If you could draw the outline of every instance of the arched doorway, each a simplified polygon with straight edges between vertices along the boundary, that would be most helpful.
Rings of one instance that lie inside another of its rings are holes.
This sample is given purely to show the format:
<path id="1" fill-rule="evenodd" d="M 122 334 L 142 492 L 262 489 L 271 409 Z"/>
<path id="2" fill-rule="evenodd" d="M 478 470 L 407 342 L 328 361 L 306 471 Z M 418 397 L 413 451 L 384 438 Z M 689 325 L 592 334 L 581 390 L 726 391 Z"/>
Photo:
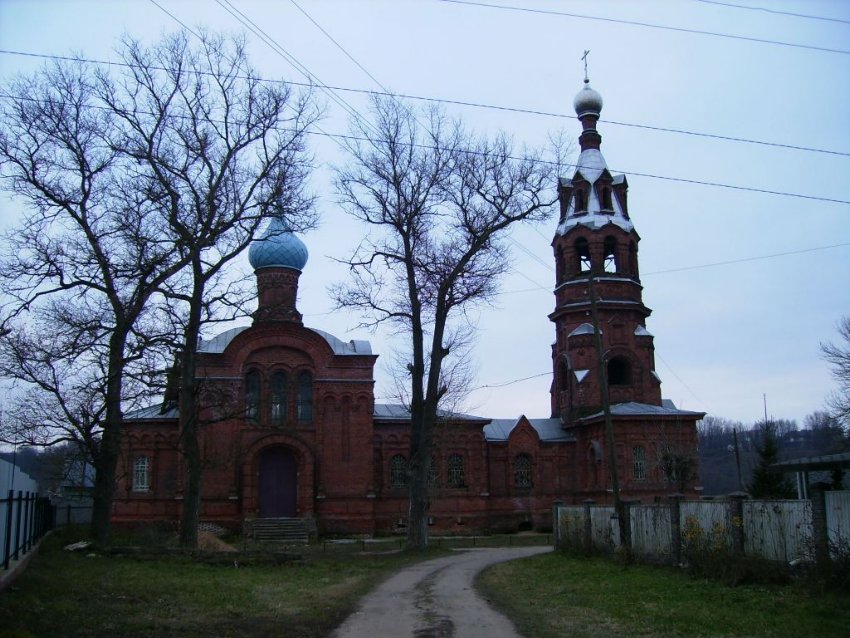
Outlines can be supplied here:
<path id="1" fill-rule="evenodd" d="M 297 459 L 293 451 L 286 447 L 276 446 L 263 451 L 259 460 L 259 514 L 260 518 L 285 517 L 294 517 L 297 513 Z"/>

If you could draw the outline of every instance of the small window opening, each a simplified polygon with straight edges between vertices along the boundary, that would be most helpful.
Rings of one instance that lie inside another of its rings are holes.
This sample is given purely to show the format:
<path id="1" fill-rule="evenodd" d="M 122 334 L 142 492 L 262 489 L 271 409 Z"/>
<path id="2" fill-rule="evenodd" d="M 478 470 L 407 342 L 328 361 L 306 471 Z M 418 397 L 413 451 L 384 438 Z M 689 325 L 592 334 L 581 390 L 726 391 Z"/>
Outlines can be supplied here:
<path id="1" fill-rule="evenodd" d="M 641 446 L 634 446 L 632 451 L 633 453 L 633 478 L 636 480 L 645 480 L 646 476 L 646 466 L 645 449 Z"/>
<path id="2" fill-rule="evenodd" d="M 140 456 L 135 458 L 133 468 L 133 473 L 132 490 L 135 492 L 142 492 L 149 491 L 150 487 L 150 459 L 146 456 Z"/>
<path id="3" fill-rule="evenodd" d="M 610 187 L 602 187 L 602 208 L 605 210 L 613 210 L 612 199 L 612 192 Z"/>
<path id="4" fill-rule="evenodd" d="M 447 482 L 449 487 L 463 487 L 465 484 L 465 475 L 464 460 L 462 456 L 458 454 L 453 454 L 448 459 L 448 469 Z"/>
<path id="5" fill-rule="evenodd" d="M 629 360 L 623 357 L 614 357 L 608 363 L 607 368 L 608 386 L 618 386 L 629 385 L 632 383 L 631 374 L 631 366 Z"/>
<path id="6" fill-rule="evenodd" d="M 587 272 L 591 271 L 591 262 L 589 246 L 587 239 L 583 238 L 577 238 L 575 245 L 575 251 L 578 264 L 578 272 Z"/>
<path id="7" fill-rule="evenodd" d="M 617 244 L 616 239 L 611 236 L 605 237 L 604 246 L 604 258 L 603 267 L 605 272 L 609 273 L 613 273 L 617 272 L 617 258 L 616 260 Z"/>
<path id="8" fill-rule="evenodd" d="M 518 454 L 515 460 L 514 467 L 514 483 L 517 488 L 529 488 L 533 486 L 532 475 L 532 460 L 530 455 L 526 454 Z"/>
<path id="9" fill-rule="evenodd" d="M 260 398 L 261 380 L 260 373 L 256 371 L 251 371 L 246 375 L 245 382 L 245 392 L 246 418 L 250 420 L 255 421 L 259 419 L 260 405 Z"/>
<path id="10" fill-rule="evenodd" d="M 574 196 L 576 213 L 583 212 L 587 212 L 587 198 L 586 191 L 582 188 L 576 188 Z"/>
<path id="11" fill-rule="evenodd" d="M 394 488 L 399 488 L 407 486 L 408 482 L 408 464 L 406 458 L 401 455 L 394 455 L 390 461 L 390 486 Z"/>
<path id="12" fill-rule="evenodd" d="M 312 375 L 308 372 L 303 372 L 298 376 L 297 393 L 298 400 L 297 404 L 298 422 L 308 422 L 312 421 Z"/>
<path id="13" fill-rule="evenodd" d="M 286 422 L 287 410 L 287 376 L 285 372 L 277 372 L 272 375 L 271 384 L 271 389 L 272 393 L 271 400 L 271 419 L 273 425 L 281 425 Z"/>

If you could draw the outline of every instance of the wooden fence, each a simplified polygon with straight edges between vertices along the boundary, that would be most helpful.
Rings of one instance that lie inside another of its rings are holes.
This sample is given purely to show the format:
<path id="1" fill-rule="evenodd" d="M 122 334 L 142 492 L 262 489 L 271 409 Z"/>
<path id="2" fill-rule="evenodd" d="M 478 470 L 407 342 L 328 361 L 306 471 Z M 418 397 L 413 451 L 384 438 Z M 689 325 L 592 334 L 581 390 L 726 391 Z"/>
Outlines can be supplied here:
<path id="1" fill-rule="evenodd" d="M 814 502 L 809 500 L 749 500 L 739 497 L 713 501 L 686 501 L 671 497 L 668 503 L 650 505 L 626 504 L 624 511 L 631 533 L 631 549 L 634 557 L 655 562 L 680 563 L 683 550 L 696 547 L 710 551 L 722 551 L 774 561 L 815 560 L 819 551 L 822 559 L 844 547 L 845 553 L 850 547 L 850 491 L 814 493 Z M 620 546 L 618 519 L 613 506 L 601 506 L 589 502 L 578 506 L 555 505 L 553 514 L 556 547 L 583 551 L 616 551 Z M 818 534 L 826 537 L 818 543 Z"/>

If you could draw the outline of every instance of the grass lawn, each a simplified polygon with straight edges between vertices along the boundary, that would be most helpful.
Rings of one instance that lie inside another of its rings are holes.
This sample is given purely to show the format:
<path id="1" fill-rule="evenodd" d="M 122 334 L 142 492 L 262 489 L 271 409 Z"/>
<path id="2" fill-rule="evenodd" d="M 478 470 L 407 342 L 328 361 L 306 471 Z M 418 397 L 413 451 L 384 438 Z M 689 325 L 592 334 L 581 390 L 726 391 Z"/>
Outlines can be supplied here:
<path id="1" fill-rule="evenodd" d="M 579 558 L 553 553 L 491 567 L 478 578 L 478 586 L 487 598 L 513 620 L 522 634 L 533 638 L 620 636 L 773 636 L 842 637 L 850 635 L 850 596 L 837 594 L 811 595 L 798 585 L 776 586 L 754 585 L 730 587 L 718 582 L 699 580 L 671 569 L 645 566 L 623 566 L 604 558 Z"/>
<path id="2" fill-rule="evenodd" d="M 415 555 L 399 554 L 372 556 L 315 553 L 298 562 L 259 566 L 206 565 L 183 557 L 141 559 L 65 552 L 61 546 L 76 539 L 56 532 L 43 543 L 39 553 L 11 588 L 0 594 L 0 636 L 21 638 L 81 636 L 92 637 L 150 636 L 247 637 L 270 636 L 302 637 L 325 636 L 353 610 L 358 599 L 387 575 L 405 564 L 442 554 Z"/>

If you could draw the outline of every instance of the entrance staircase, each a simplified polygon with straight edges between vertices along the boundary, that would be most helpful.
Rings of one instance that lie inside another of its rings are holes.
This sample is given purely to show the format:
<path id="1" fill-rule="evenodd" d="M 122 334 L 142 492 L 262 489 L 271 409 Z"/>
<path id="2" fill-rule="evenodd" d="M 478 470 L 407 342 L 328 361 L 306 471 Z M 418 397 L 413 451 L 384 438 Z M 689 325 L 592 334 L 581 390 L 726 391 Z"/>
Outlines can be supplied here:
<path id="1" fill-rule="evenodd" d="M 302 518 L 258 518 L 253 521 L 253 538 L 258 541 L 291 544 L 309 544 L 310 537 L 316 533 L 315 520 Z"/>

